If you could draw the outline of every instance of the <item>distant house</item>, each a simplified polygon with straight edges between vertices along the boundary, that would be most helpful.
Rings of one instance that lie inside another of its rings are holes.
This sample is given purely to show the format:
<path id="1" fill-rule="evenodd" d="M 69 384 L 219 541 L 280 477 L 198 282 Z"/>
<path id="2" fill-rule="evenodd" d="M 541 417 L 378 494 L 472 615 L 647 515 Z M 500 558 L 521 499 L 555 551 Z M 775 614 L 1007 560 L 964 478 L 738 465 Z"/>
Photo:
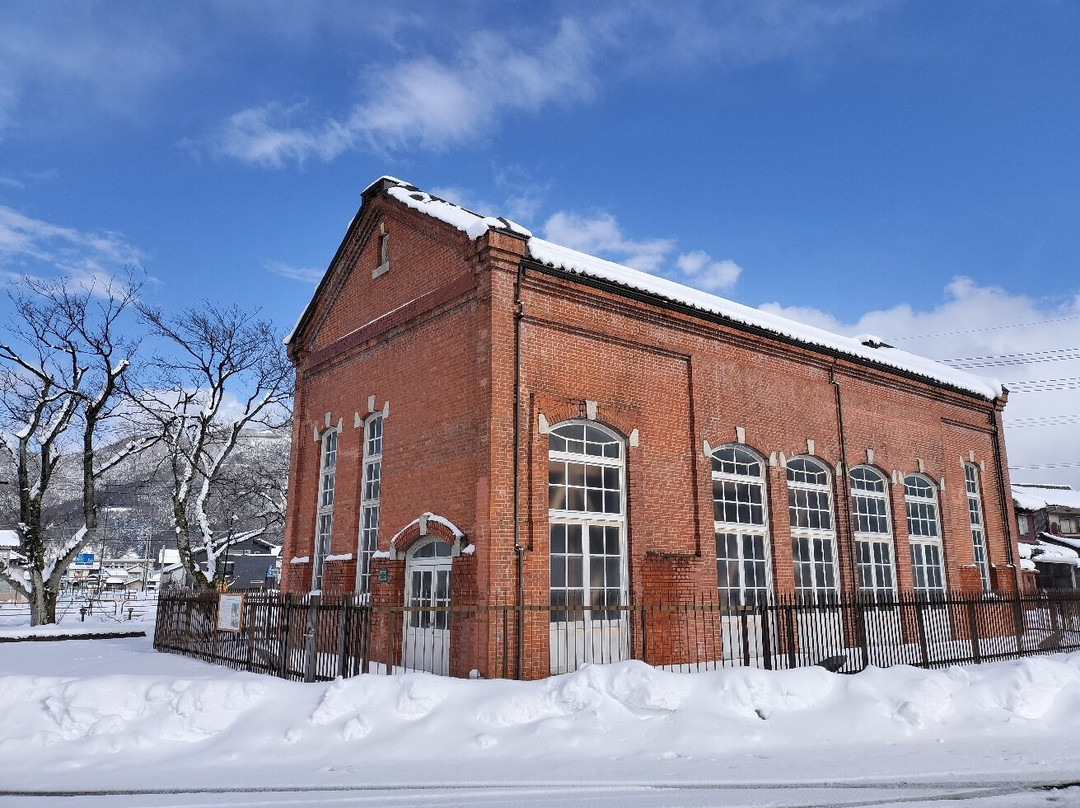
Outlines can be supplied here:
<path id="1" fill-rule="evenodd" d="M 240 534 L 230 539 L 223 540 L 215 546 L 215 551 L 220 564 L 224 564 L 226 589 L 240 590 L 276 588 L 280 577 L 281 547 L 266 539 L 248 534 Z M 191 586 L 191 578 L 180 562 L 178 552 L 175 562 L 164 566 L 160 575 L 159 586 L 163 589 L 174 587 L 185 588 Z M 203 549 L 194 553 L 197 564 L 205 565 L 207 552 Z"/>
<path id="2" fill-rule="evenodd" d="M 1076 589 L 1080 583 L 1080 573 L 1076 572 L 1080 564 L 1080 493 L 1067 485 L 1041 484 L 1012 484 L 1012 492 L 1016 515 L 1021 554 L 1026 562 L 1022 565 L 1028 573 L 1035 573 L 1037 588 L 1047 590 Z"/>
<path id="3" fill-rule="evenodd" d="M 24 558 L 15 551 L 20 545 L 19 535 L 15 530 L 5 529 L 0 531 L 0 559 L 8 563 Z M 0 602 L 14 600 L 18 593 L 4 580 L 0 578 Z"/>

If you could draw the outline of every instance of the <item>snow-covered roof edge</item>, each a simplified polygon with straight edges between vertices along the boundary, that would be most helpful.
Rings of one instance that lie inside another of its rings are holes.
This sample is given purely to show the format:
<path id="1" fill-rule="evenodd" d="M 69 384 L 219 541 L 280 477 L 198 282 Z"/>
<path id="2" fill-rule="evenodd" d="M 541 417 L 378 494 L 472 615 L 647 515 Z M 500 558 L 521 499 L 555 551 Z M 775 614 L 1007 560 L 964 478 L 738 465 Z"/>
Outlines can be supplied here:
<path id="1" fill-rule="evenodd" d="M 527 240 L 531 256 L 541 263 L 573 273 L 601 279 L 709 313 L 804 344 L 827 349 L 936 381 L 992 400 L 1002 395 L 1003 389 L 998 381 L 955 369 L 930 359 L 895 348 L 869 336 L 847 337 L 804 324 L 680 284 L 674 281 L 589 255 L 533 236 Z"/>
<path id="2" fill-rule="evenodd" d="M 1080 491 L 1054 486 L 1019 485 L 1014 483 L 1011 487 L 1012 498 L 1016 507 L 1024 510 L 1035 511 L 1050 507 L 1060 507 L 1080 509 Z"/>
<path id="3" fill-rule="evenodd" d="M 946 385 L 991 400 L 1003 395 L 1002 385 L 996 380 L 952 368 L 938 362 L 887 345 L 876 339 L 846 337 L 738 303 L 685 285 L 541 239 L 522 226 L 505 218 L 484 216 L 422 191 L 410 184 L 390 176 L 382 176 L 364 190 L 364 199 L 376 189 L 385 187 L 387 195 L 407 206 L 462 231 L 475 240 L 491 229 L 505 231 L 525 238 L 530 257 L 542 264 L 571 273 L 599 279 L 665 299 L 800 343 L 829 350 Z M 318 289 L 285 343 L 290 342 L 305 319 L 318 293 Z"/>

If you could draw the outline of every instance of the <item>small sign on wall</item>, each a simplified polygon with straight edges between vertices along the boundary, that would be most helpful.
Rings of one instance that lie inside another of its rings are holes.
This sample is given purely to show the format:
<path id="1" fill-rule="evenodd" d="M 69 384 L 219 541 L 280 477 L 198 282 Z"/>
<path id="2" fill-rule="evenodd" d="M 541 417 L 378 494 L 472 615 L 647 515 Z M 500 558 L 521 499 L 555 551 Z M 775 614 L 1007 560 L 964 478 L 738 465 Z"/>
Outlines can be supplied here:
<path id="1" fill-rule="evenodd" d="M 389 578 L 388 571 L 387 569 L 378 569 L 377 572 L 377 581 L 380 583 L 384 583 L 388 582 Z"/>
<path id="2" fill-rule="evenodd" d="M 239 632 L 241 628 L 244 596 L 240 594 L 220 594 L 217 623 L 217 629 L 224 631 Z"/>

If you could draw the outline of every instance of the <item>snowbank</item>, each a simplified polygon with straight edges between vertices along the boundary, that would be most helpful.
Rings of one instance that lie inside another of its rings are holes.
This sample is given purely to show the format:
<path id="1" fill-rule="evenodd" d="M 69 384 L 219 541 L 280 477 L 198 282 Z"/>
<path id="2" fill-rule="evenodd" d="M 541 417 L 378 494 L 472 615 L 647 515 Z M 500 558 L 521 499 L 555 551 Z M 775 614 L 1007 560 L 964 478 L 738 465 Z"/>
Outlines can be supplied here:
<path id="1" fill-rule="evenodd" d="M 241 766 L 244 781 L 266 784 L 306 782 L 393 783 L 406 773 L 412 782 L 450 780 L 463 775 L 570 777 L 617 765 L 637 777 L 717 776 L 754 769 L 773 778 L 847 767 L 866 776 L 914 766 L 924 775 L 962 771 L 980 763 L 990 771 L 1028 772 L 1039 760 L 1075 771 L 1080 739 L 1080 653 L 936 671 L 899 667 L 841 676 L 816 668 L 779 672 L 740 670 L 690 674 L 668 673 L 634 662 L 595 666 L 540 682 L 458 680 L 422 674 L 371 676 L 307 685 L 215 668 L 186 659 L 152 654 L 145 641 L 108 641 L 129 654 L 130 673 L 82 676 L 29 672 L 26 660 L 13 668 L 0 655 L 0 757 L 5 787 L 30 787 L 45 780 L 55 788 L 67 783 L 137 786 L 200 785 L 234 782 Z M 176 676 L 138 671 L 172 664 Z"/>

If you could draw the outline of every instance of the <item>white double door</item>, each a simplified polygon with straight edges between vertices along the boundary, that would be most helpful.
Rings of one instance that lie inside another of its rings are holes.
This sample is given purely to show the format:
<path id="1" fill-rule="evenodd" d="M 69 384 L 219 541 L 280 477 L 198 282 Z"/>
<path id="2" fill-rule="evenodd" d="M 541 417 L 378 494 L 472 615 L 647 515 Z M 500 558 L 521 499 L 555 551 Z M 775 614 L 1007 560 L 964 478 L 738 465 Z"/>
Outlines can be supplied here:
<path id="1" fill-rule="evenodd" d="M 451 548 L 437 538 L 420 546 L 407 556 L 403 652 L 403 664 L 406 669 L 427 671 L 439 675 L 448 675 L 449 671 L 451 581 Z"/>

